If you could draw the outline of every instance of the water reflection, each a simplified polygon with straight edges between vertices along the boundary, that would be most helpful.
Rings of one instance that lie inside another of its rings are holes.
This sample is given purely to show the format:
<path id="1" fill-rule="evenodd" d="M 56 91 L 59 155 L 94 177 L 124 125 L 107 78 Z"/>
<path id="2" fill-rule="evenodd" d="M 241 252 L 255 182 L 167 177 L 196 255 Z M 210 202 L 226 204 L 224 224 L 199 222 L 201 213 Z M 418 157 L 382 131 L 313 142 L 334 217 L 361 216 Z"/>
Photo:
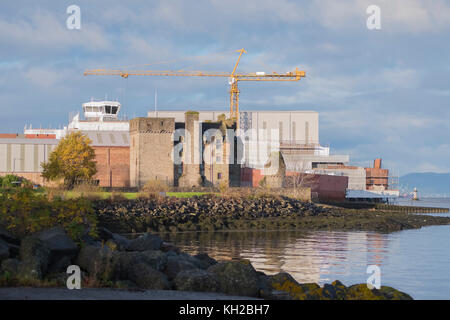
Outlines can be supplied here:
<path id="1" fill-rule="evenodd" d="M 174 243 L 183 250 L 195 254 L 203 251 L 218 260 L 226 260 L 243 258 L 249 259 L 256 268 L 269 274 L 285 271 L 290 273 L 300 282 L 328 283 L 338 279 L 347 285 L 367 282 L 366 267 L 375 264 L 381 267 L 381 285 L 388 285 L 408 293 L 417 299 L 448 299 L 450 295 L 450 275 L 447 271 L 450 266 L 450 251 L 446 248 L 450 241 L 450 226 L 431 226 L 419 229 L 401 231 L 389 234 L 383 234 L 372 232 L 326 232 L 284 231 L 260 232 L 250 231 L 240 232 L 184 233 L 163 235 L 164 240 Z M 450 199 L 425 199 L 412 204 L 424 206 L 450 207 Z M 441 216 L 450 216 L 450 214 L 435 214 Z"/>
<path id="2" fill-rule="evenodd" d="M 187 233 L 164 235 L 164 240 L 173 243 L 183 250 L 193 254 L 204 252 L 218 260 L 231 260 L 243 258 L 249 259 L 256 269 L 272 275 L 281 271 L 290 272 L 298 282 L 313 282 L 322 284 L 337 279 L 341 279 L 353 273 L 359 275 L 359 282 L 364 282 L 367 277 L 365 273 L 367 265 L 373 264 L 382 265 L 387 258 L 388 239 L 387 235 L 368 232 L 322 232 L 276 231 L 261 232 L 248 231 L 246 232 Z"/>

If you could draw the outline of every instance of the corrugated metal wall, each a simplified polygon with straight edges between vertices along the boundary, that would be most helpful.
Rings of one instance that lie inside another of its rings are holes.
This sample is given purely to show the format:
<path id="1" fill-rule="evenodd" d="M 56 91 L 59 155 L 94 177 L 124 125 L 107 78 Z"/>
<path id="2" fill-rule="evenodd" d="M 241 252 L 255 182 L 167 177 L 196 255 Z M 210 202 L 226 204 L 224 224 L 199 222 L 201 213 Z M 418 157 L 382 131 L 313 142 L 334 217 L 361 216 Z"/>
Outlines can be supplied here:
<path id="1" fill-rule="evenodd" d="M 57 144 L 57 140 L 49 140 L 44 142 L 40 142 L 34 138 L 32 142 L 25 139 L 0 139 L 0 172 L 42 172 L 41 163 L 47 161 L 50 154 Z"/>

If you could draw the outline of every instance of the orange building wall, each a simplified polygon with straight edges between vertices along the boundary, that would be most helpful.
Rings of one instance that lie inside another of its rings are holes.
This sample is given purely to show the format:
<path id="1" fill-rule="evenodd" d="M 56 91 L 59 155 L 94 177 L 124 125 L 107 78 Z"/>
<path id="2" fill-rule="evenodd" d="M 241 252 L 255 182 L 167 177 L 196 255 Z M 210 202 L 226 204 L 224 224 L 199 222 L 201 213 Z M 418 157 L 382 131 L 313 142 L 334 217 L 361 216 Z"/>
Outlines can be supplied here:
<path id="1" fill-rule="evenodd" d="M 54 134 L 25 134 L 25 138 L 30 139 L 56 139 L 56 135 Z"/>
<path id="2" fill-rule="evenodd" d="M 129 187 L 130 183 L 130 154 L 129 147 L 95 147 L 97 173 L 93 178 L 99 180 L 100 187 Z"/>
<path id="3" fill-rule="evenodd" d="M 387 190 L 388 188 L 388 179 L 389 171 L 388 169 L 372 168 L 365 168 L 366 172 L 366 186 L 367 190 L 368 190 L 372 189 L 376 184 L 376 186 L 383 185 Z"/>

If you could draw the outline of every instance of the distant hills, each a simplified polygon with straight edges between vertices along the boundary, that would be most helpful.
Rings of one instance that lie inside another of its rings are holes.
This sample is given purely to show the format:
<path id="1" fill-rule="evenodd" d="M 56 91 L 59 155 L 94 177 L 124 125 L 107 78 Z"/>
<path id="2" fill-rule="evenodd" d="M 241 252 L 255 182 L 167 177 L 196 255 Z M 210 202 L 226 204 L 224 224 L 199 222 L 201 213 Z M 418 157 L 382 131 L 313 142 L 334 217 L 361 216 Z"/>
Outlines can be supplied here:
<path id="1" fill-rule="evenodd" d="M 450 195 L 450 173 L 434 173 L 431 172 L 427 173 L 411 173 L 400 177 L 400 184 L 401 190 L 403 189 L 408 191 L 412 191 L 416 187 L 422 196 L 435 196 Z"/>

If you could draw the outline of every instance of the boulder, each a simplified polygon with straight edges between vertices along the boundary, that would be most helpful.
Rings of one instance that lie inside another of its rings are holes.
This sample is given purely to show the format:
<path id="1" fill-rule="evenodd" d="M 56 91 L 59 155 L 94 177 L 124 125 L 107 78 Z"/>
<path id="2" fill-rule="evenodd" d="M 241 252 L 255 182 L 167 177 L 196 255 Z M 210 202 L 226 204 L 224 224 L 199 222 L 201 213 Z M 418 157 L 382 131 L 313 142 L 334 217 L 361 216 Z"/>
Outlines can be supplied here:
<path id="1" fill-rule="evenodd" d="M 115 277 L 119 279 L 125 280 L 129 279 L 129 275 L 131 271 L 133 265 L 140 264 L 145 264 L 149 266 L 158 271 L 162 271 L 165 269 L 167 262 L 167 258 L 166 254 L 160 251 L 156 250 L 148 250 L 150 251 L 138 252 L 113 252 L 113 264 L 115 268 Z"/>
<path id="2" fill-rule="evenodd" d="M 33 235 L 36 238 L 42 241 L 44 245 L 49 251 L 49 262 L 48 271 L 52 273 L 65 272 L 68 266 L 71 265 L 72 259 L 75 258 L 78 251 L 78 248 L 76 244 L 67 234 L 63 228 L 59 227 L 55 227 L 47 230 L 44 230 Z"/>
<path id="3" fill-rule="evenodd" d="M 99 227 L 101 228 L 98 228 L 99 237 L 103 240 L 115 244 L 117 250 L 127 250 L 130 243 L 130 240 L 118 234 L 114 233 L 103 227 Z"/>
<path id="4" fill-rule="evenodd" d="M 348 288 L 338 280 L 335 281 L 331 283 L 332 288 L 333 286 L 335 297 L 335 299 L 340 300 L 344 300 L 347 293 Z"/>
<path id="5" fill-rule="evenodd" d="M 15 278 L 17 275 L 19 267 L 20 261 L 17 259 L 6 259 L 1 262 L 1 266 L 0 269 L 2 273 L 8 272 L 7 273 L 13 278 Z"/>
<path id="6" fill-rule="evenodd" d="M 160 250 L 164 252 L 173 252 L 177 254 L 181 253 L 181 250 L 177 247 L 173 245 L 163 242 L 161 246 Z"/>
<path id="7" fill-rule="evenodd" d="M 264 294 L 270 296 L 274 294 L 282 298 L 286 298 L 285 294 L 287 294 L 289 299 L 300 300 L 316 300 L 320 299 L 320 286 L 314 283 L 299 284 L 291 275 L 287 273 L 282 272 L 275 275 L 267 276 L 267 286 L 270 290 Z"/>
<path id="8" fill-rule="evenodd" d="M 21 262 L 19 268 L 19 273 L 20 277 L 28 279 L 42 279 L 46 272 L 49 263 L 50 251 L 45 245 L 43 241 L 35 237 L 31 236 L 23 239 L 21 243 L 20 250 L 20 256 Z"/>
<path id="9" fill-rule="evenodd" d="M 181 254 L 179 255 L 168 255 L 167 257 L 167 261 L 164 272 L 168 277 L 170 280 L 174 279 L 177 275 L 179 273 L 182 271 L 189 270 L 198 269 L 198 267 L 185 255 Z"/>
<path id="10" fill-rule="evenodd" d="M 173 281 L 175 290 L 185 291 L 204 292 L 218 292 L 220 288 L 219 283 L 215 275 L 207 271 L 198 269 L 191 270 L 187 270 L 179 272 Z"/>
<path id="11" fill-rule="evenodd" d="M 230 261 L 217 263 L 206 270 L 213 274 L 217 277 L 219 284 L 220 292 L 227 294 L 252 297 L 258 297 L 259 293 L 259 283 L 258 275 L 252 265 L 246 262 Z"/>
<path id="12" fill-rule="evenodd" d="M 163 242 L 161 238 L 155 235 L 153 235 L 149 233 L 142 235 L 137 238 L 130 241 L 127 250 L 132 251 L 160 250 L 158 249 L 160 249 Z"/>
<path id="13" fill-rule="evenodd" d="M 143 263 L 138 263 L 130 266 L 129 275 L 129 280 L 133 281 L 137 286 L 143 289 L 160 290 L 165 290 L 170 289 L 170 284 L 165 274 L 152 268 L 152 267 L 147 264 Z"/>
<path id="14" fill-rule="evenodd" d="M 405 293 L 391 287 L 385 286 L 381 286 L 381 288 L 379 290 L 380 294 L 383 295 L 386 299 L 391 300 L 413 300 L 413 298 L 409 295 Z"/>
<path id="15" fill-rule="evenodd" d="M 5 227 L 1 226 L 0 227 L 0 240 L 2 240 L 10 244 L 19 245 L 20 245 L 20 240 L 9 232 Z"/>
<path id="16" fill-rule="evenodd" d="M 7 243 L 0 239 L 0 263 L 3 260 L 8 259 L 10 257 L 10 253 L 9 246 Z"/>
<path id="17" fill-rule="evenodd" d="M 347 293 L 345 297 L 346 300 L 386 300 L 386 298 L 376 289 L 369 289 L 367 285 L 368 284 L 356 284 L 349 287 L 348 288 Z"/>
<path id="18" fill-rule="evenodd" d="M 76 264 L 84 270 L 88 272 L 89 276 L 93 277 L 99 280 L 110 280 L 116 277 L 117 268 L 113 253 L 108 247 L 104 247 L 90 246 L 89 245 L 82 248 L 79 253 L 76 260 Z"/>
<path id="19" fill-rule="evenodd" d="M 195 258 L 199 260 L 206 266 L 208 266 L 204 269 L 206 269 L 211 266 L 217 264 L 217 261 L 209 256 L 208 254 L 204 253 L 199 253 L 199 254 L 192 256 Z"/>

